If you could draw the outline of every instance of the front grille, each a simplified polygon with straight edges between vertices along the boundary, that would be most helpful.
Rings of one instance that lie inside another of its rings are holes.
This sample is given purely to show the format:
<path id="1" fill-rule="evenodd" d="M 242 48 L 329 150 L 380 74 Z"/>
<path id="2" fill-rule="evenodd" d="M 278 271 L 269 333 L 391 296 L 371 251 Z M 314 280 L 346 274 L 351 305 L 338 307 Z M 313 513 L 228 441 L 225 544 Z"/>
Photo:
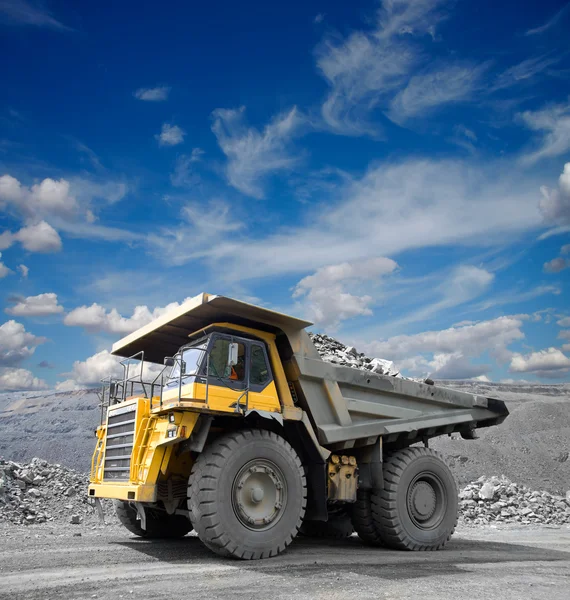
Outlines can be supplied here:
<path id="1" fill-rule="evenodd" d="M 131 457 L 134 442 L 134 438 L 136 417 L 136 404 L 123 407 L 119 407 L 109 410 L 108 414 L 104 469 L 104 480 L 129 480 L 130 473 Z"/>

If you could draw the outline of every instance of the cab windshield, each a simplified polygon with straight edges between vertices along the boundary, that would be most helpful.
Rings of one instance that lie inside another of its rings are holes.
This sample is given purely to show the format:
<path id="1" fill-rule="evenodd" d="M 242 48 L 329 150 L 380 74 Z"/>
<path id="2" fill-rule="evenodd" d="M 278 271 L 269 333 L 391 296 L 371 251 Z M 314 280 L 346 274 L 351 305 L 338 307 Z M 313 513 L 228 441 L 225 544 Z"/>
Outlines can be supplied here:
<path id="1" fill-rule="evenodd" d="M 207 345 L 207 340 L 197 345 L 184 349 L 181 358 L 180 354 L 176 355 L 176 361 L 169 375 L 169 380 L 167 386 L 171 386 L 176 381 L 180 378 L 181 359 L 185 368 L 182 374 L 182 379 L 183 381 L 190 377 L 197 375 L 204 356 Z"/>

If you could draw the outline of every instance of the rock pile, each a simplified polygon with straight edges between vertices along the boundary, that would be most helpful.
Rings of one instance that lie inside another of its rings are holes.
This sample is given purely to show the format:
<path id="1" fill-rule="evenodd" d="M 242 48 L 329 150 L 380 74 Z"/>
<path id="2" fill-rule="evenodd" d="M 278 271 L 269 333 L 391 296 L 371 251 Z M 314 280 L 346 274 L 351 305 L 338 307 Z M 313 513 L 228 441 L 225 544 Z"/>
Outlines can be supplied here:
<path id="1" fill-rule="evenodd" d="M 518 485 L 503 477 L 482 477 L 463 488 L 459 494 L 461 516 L 464 522 L 480 525 L 502 522 L 506 523 L 533 524 L 549 524 L 553 525 L 570 524 L 570 491 L 563 497 L 543 491 L 533 491 L 526 487 Z"/>
<path id="2" fill-rule="evenodd" d="M 4 521 L 16 524 L 32 524 L 63 520 L 72 523 L 79 524 L 89 517 L 95 515 L 95 509 L 86 496 L 88 480 L 86 475 L 56 464 L 52 464 L 35 457 L 29 464 L 0 460 L 0 522 Z"/>
<path id="3" fill-rule="evenodd" d="M 327 335 L 315 333 L 309 333 L 312 340 L 323 360 L 329 362 L 340 365 L 370 371 L 377 374 L 397 377 L 401 377 L 400 373 L 395 367 L 393 362 L 385 359 L 367 357 L 363 353 L 359 353 L 354 347 L 348 347 Z"/>

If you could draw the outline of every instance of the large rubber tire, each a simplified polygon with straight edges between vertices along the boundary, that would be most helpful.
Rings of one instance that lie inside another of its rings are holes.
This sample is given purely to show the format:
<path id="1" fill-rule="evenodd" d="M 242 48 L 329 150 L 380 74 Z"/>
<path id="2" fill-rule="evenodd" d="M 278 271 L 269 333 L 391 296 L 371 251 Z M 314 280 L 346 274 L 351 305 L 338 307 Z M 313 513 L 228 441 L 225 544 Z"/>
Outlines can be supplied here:
<path id="1" fill-rule="evenodd" d="M 303 536 L 308 537 L 335 539 L 344 539 L 350 537 L 354 531 L 350 515 L 345 512 L 341 512 L 336 514 L 330 514 L 327 522 L 319 521 L 304 521 L 300 531 Z"/>
<path id="2" fill-rule="evenodd" d="M 189 480 L 188 504 L 192 522 L 200 540 L 210 549 L 221 556 L 245 559 L 259 559 L 275 556 L 283 552 L 297 534 L 304 516 L 306 504 L 306 478 L 299 458 L 289 443 L 277 434 L 263 430 L 246 430 L 228 434 L 211 443 L 200 455 L 194 464 Z M 256 499 L 258 490 L 263 491 L 263 499 Z M 254 519 L 259 504 L 260 518 Z"/>
<path id="3" fill-rule="evenodd" d="M 122 525 L 129 531 L 137 536 L 149 539 L 174 539 L 183 537 L 192 530 L 192 525 L 188 519 L 182 515 L 169 515 L 160 511 L 150 509 L 146 510 L 146 530 L 142 529 L 141 525 L 141 521 L 137 519 L 137 510 L 127 502 L 116 500 L 114 502 L 116 514 Z"/>
<path id="4" fill-rule="evenodd" d="M 361 540 L 368 545 L 377 546 L 382 546 L 383 544 L 375 524 L 371 504 L 371 494 L 370 490 L 365 490 L 361 489 L 357 491 L 357 499 L 352 508 L 351 518 L 354 529 Z"/>
<path id="5" fill-rule="evenodd" d="M 372 512 L 377 531 L 384 544 L 392 548 L 406 550 L 439 550 L 449 541 L 457 525 L 458 513 L 458 496 L 457 485 L 450 469 L 440 454 L 432 449 L 423 447 L 410 447 L 393 453 L 386 459 L 383 466 L 384 480 L 384 489 L 375 491 L 371 495 Z"/>

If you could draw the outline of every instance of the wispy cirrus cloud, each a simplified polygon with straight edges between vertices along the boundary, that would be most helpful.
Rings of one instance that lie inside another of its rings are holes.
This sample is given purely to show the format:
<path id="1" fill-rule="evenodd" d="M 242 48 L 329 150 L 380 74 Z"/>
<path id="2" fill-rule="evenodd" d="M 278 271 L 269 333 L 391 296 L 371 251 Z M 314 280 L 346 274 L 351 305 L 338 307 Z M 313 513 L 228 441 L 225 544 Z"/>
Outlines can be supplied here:
<path id="1" fill-rule="evenodd" d="M 570 6 L 570 4 L 567 4 L 542 25 L 535 28 L 530 29 L 525 32 L 525 36 L 539 35 L 547 31 L 556 25 L 565 15 Z"/>
<path id="2" fill-rule="evenodd" d="M 570 149 L 570 103 L 551 105 L 536 111 L 526 111 L 518 115 L 519 120 L 528 128 L 539 134 L 538 147 L 524 154 L 521 158 L 522 164 L 533 164 L 543 159 L 562 155 Z"/>
<path id="3" fill-rule="evenodd" d="M 305 121 L 296 107 L 273 118 L 261 131 L 244 123 L 245 106 L 238 109 L 217 109 L 212 113 L 213 119 L 212 129 L 221 148 L 228 160 L 225 172 L 229 184 L 244 194 L 261 200 L 265 194 L 265 183 L 268 177 L 275 173 L 291 171 L 300 161 L 299 153 L 294 154 L 291 147 L 292 138 L 298 134 Z"/>
<path id="4" fill-rule="evenodd" d="M 63 31 L 65 30 L 72 31 L 72 29 L 64 24 L 53 16 L 51 12 L 38 2 L 30 2 L 26 0 L 0 0 L 0 22 L 11 25 L 44 27 Z"/>
<path id="5" fill-rule="evenodd" d="M 410 119 L 424 116 L 447 105 L 471 101 L 474 97 L 475 92 L 481 89 L 483 75 L 488 68 L 486 64 L 459 63 L 457 64 L 444 64 L 425 73 L 413 76 L 405 88 L 400 91 L 392 100 L 387 114 L 391 120 L 399 124 L 403 124 Z"/>
<path id="6" fill-rule="evenodd" d="M 152 102 L 158 102 L 167 100 L 171 90 L 171 88 L 167 86 L 159 86 L 152 88 L 140 88 L 135 91 L 133 95 L 140 100 Z"/>
<path id="7" fill-rule="evenodd" d="M 321 108 L 322 119 L 329 130 L 346 135 L 381 135 L 379 125 L 371 123 L 370 115 L 373 110 L 386 104 L 386 100 L 406 82 L 414 68 L 422 62 L 421 51 L 414 45 L 414 38 L 427 34 L 433 34 L 435 26 L 444 17 L 437 9 L 444 3 L 440 0 L 392 0 L 383 3 L 377 14 L 374 26 L 368 30 L 355 31 L 346 38 L 327 37 L 315 50 L 318 69 L 329 85 L 330 90 Z"/>

